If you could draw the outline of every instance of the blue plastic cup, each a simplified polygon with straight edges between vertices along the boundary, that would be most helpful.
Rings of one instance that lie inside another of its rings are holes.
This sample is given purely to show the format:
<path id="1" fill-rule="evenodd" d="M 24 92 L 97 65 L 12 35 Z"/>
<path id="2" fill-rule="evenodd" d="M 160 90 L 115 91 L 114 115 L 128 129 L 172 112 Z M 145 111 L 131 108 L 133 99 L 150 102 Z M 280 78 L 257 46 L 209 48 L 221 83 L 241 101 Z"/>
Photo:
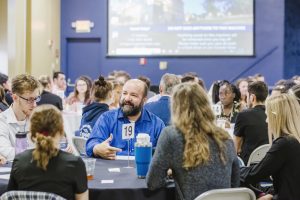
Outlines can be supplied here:
<path id="1" fill-rule="evenodd" d="M 152 147 L 137 147 L 136 145 L 135 150 L 135 158 L 137 173 L 138 178 L 145 178 L 147 174 L 152 157 Z"/>

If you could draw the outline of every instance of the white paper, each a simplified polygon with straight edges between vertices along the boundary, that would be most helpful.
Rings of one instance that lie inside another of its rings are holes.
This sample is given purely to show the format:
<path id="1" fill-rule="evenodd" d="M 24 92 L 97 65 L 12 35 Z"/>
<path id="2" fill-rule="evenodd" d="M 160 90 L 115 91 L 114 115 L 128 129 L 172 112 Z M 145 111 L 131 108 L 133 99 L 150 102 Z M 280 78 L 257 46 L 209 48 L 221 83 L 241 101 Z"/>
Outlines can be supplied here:
<path id="1" fill-rule="evenodd" d="M 108 168 L 108 171 L 111 172 L 120 172 L 120 168 Z"/>
<path id="2" fill-rule="evenodd" d="M 122 127 L 122 140 L 127 140 L 133 138 L 134 138 L 134 131 L 135 123 L 126 123 L 128 124 L 123 124 Z"/>
<path id="3" fill-rule="evenodd" d="M 5 173 L 6 172 L 10 172 L 11 171 L 11 167 L 0 167 L 0 172 Z"/>
<path id="4" fill-rule="evenodd" d="M 128 160 L 128 156 L 123 156 L 125 155 L 122 156 L 118 155 L 120 156 L 116 156 L 116 160 Z M 135 157 L 133 156 L 129 156 L 129 160 L 135 160 Z"/>
<path id="5" fill-rule="evenodd" d="M 110 184 L 114 183 L 114 180 L 101 180 L 101 183 L 104 184 Z"/>
<path id="6" fill-rule="evenodd" d="M 3 174 L 5 175 L 0 175 L 0 179 L 4 179 L 9 180 L 10 176 L 10 174 Z"/>

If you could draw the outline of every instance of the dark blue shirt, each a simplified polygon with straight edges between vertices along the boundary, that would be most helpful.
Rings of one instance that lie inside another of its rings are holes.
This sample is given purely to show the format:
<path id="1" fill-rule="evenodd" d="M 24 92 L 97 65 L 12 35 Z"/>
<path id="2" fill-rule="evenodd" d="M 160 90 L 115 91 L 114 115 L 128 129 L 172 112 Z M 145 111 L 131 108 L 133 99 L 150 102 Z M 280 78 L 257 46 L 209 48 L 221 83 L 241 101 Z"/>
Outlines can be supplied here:
<path id="1" fill-rule="evenodd" d="M 106 112 L 101 115 L 94 126 L 91 134 L 86 144 L 86 151 L 88 156 L 93 156 L 93 150 L 94 146 L 105 141 L 109 137 L 112 132 L 113 136 L 113 139 L 110 144 L 111 146 L 116 147 L 122 149 L 122 152 L 118 153 L 119 154 L 127 155 L 128 151 L 128 140 L 122 140 L 122 125 L 124 124 L 131 123 L 128 118 L 124 116 L 122 111 L 119 107 L 119 109 L 111 110 Z M 135 136 L 134 138 L 130 140 L 130 154 L 134 155 L 133 148 L 134 150 L 134 144 L 136 141 L 136 137 L 138 133 L 146 133 L 150 135 L 150 139 L 152 143 L 153 147 L 156 147 L 157 141 L 162 130 L 165 126 L 162 120 L 150 112 L 142 108 L 142 112 L 140 118 L 135 122 L 135 126 L 134 130 Z"/>
<path id="2" fill-rule="evenodd" d="M 161 96 L 161 98 L 157 101 L 152 102 L 148 103 L 144 106 L 144 108 L 151 112 L 160 118 L 164 122 L 166 126 L 170 125 L 170 97 L 168 96 Z"/>
<path id="3" fill-rule="evenodd" d="M 81 123 L 78 136 L 88 139 L 96 122 L 100 116 L 100 115 L 109 110 L 109 106 L 108 105 L 103 103 L 94 102 L 90 104 L 83 108 L 83 112 L 82 116 Z"/>

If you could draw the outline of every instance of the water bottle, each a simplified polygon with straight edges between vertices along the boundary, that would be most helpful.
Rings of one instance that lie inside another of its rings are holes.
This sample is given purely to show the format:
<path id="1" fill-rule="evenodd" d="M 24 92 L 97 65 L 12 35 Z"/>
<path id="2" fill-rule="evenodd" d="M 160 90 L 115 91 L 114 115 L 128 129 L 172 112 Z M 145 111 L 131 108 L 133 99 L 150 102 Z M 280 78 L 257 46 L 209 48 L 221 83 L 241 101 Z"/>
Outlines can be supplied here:
<path id="1" fill-rule="evenodd" d="M 150 141 L 150 137 L 148 134 L 144 133 L 139 133 L 137 137 L 136 136 L 137 141 L 135 144 L 135 159 L 137 171 L 137 174 L 138 178 L 145 178 L 147 174 L 152 157 L 152 144 Z"/>
<path id="2" fill-rule="evenodd" d="M 17 133 L 16 136 L 15 150 L 15 154 L 18 154 L 26 150 L 28 146 L 27 135 L 26 133 Z"/>

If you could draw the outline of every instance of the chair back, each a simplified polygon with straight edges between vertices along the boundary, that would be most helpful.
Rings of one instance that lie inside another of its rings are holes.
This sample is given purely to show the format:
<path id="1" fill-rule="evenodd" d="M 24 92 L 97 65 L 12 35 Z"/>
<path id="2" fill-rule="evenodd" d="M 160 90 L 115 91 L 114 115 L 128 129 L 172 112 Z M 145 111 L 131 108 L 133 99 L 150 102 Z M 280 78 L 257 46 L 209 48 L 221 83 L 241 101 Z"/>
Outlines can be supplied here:
<path id="1" fill-rule="evenodd" d="M 245 167 L 244 161 L 238 156 L 237 156 L 239 163 L 240 168 L 241 167 Z"/>
<path id="2" fill-rule="evenodd" d="M 81 155 L 79 156 L 86 156 L 86 145 L 87 139 L 86 139 L 82 137 L 74 136 L 73 138 L 72 136 L 72 141 L 74 145 L 74 146 L 79 154 Z"/>
<path id="3" fill-rule="evenodd" d="M 256 200 L 256 197 L 253 191 L 247 188 L 228 188 L 226 189 L 217 189 L 206 191 L 208 192 L 203 193 L 194 199 L 195 200 Z"/>
<path id="4" fill-rule="evenodd" d="M 248 161 L 247 166 L 250 166 L 250 164 L 258 163 L 263 159 L 270 148 L 272 146 L 269 144 L 264 144 L 266 145 L 262 145 L 258 147 L 251 153 Z"/>
<path id="5" fill-rule="evenodd" d="M 37 200 L 66 200 L 66 199 L 56 194 L 46 192 L 30 191 L 7 191 L 9 192 L 5 192 L 0 198 L 0 200 Z"/>

